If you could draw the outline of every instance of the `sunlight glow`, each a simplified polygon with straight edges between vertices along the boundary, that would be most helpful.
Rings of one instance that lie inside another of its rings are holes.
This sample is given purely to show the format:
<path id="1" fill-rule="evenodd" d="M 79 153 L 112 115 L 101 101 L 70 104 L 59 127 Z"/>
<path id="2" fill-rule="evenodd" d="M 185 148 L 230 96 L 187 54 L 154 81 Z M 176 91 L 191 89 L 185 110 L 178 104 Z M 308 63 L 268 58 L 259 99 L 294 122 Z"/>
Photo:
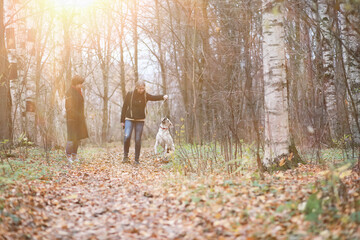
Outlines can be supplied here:
<path id="1" fill-rule="evenodd" d="M 91 6 L 95 1 L 96 0 L 51 0 L 49 1 L 53 1 L 56 7 L 71 8 L 86 8 Z"/>

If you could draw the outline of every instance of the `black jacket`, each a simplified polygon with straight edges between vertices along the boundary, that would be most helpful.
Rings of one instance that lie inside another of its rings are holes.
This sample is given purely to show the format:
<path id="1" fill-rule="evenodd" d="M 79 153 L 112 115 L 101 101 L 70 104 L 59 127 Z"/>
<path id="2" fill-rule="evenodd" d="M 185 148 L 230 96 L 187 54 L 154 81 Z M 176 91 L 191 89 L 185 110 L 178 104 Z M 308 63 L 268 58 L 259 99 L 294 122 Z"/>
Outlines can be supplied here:
<path id="1" fill-rule="evenodd" d="M 127 93 L 122 109 L 121 118 L 121 123 L 125 122 L 125 118 L 136 120 L 141 120 L 145 119 L 145 109 L 147 101 L 158 101 L 163 100 L 163 95 L 152 95 L 145 92 L 144 91 L 141 95 L 138 91 L 135 90 Z"/>
<path id="2" fill-rule="evenodd" d="M 66 92 L 66 101 L 65 105 L 66 111 L 67 129 L 68 137 L 68 141 L 77 141 L 88 137 L 88 133 L 84 113 L 84 99 L 81 93 L 72 87 Z"/>

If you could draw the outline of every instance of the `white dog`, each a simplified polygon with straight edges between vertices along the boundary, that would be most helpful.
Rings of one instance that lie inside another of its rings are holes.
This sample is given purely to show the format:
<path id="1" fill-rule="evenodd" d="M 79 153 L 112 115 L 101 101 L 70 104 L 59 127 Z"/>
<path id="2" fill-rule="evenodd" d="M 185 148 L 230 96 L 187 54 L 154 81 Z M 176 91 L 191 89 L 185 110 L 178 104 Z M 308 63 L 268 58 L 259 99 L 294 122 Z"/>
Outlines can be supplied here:
<path id="1" fill-rule="evenodd" d="M 154 147 L 155 155 L 157 154 L 157 147 L 158 145 L 162 146 L 164 150 L 164 154 L 167 153 L 169 153 L 169 151 L 174 151 L 175 149 L 173 139 L 170 133 L 170 127 L 173 126 L 170 120 L 166 117 L 164 117 L 161 122 L 160 127 L 156 136 L 156 142 Z"/>

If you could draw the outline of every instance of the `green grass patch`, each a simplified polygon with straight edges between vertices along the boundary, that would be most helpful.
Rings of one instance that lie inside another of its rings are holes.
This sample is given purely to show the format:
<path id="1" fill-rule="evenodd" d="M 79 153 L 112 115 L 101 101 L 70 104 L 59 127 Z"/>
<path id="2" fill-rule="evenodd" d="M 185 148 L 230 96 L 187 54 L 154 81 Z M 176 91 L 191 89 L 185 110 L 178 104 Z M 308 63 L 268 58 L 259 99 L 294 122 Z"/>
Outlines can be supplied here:
<path id="1" fill-rule="evenodd" d="M 37 148 L 29 148 L 27 158 L 23 158 L 21 155 L 17 153 L 17 149 L 13 150 L 13 157 L 6 157 L 2 154 L 2 159 L 0 162 L 0 191 L 6 189 L 6 186 L 15 182 L 19 181 L 23 181 L 39 179 L 46 180 L 50 179 L 57 173 L 66 171 L 67 161 L 64 155 L 64 151 L 51 151 L 46 154 L 43 149 Z"/>

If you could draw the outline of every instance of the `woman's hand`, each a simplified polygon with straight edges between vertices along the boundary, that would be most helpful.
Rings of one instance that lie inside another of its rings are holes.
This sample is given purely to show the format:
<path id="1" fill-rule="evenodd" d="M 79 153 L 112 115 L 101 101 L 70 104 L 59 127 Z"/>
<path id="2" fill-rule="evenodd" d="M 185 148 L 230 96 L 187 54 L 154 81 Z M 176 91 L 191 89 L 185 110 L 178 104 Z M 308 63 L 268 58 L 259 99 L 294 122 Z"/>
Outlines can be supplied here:
<path id="1" fill-rule="evenodd" d="M 163 98 L 165 102 L 168 98 L 168 95 L 164 95 Z"/>
<path id="2" fill-rule="evenodd" d="M 121 125 L 122 125 L 122 129 L 125 129 L 125 123 L 122 122 Z"/>

